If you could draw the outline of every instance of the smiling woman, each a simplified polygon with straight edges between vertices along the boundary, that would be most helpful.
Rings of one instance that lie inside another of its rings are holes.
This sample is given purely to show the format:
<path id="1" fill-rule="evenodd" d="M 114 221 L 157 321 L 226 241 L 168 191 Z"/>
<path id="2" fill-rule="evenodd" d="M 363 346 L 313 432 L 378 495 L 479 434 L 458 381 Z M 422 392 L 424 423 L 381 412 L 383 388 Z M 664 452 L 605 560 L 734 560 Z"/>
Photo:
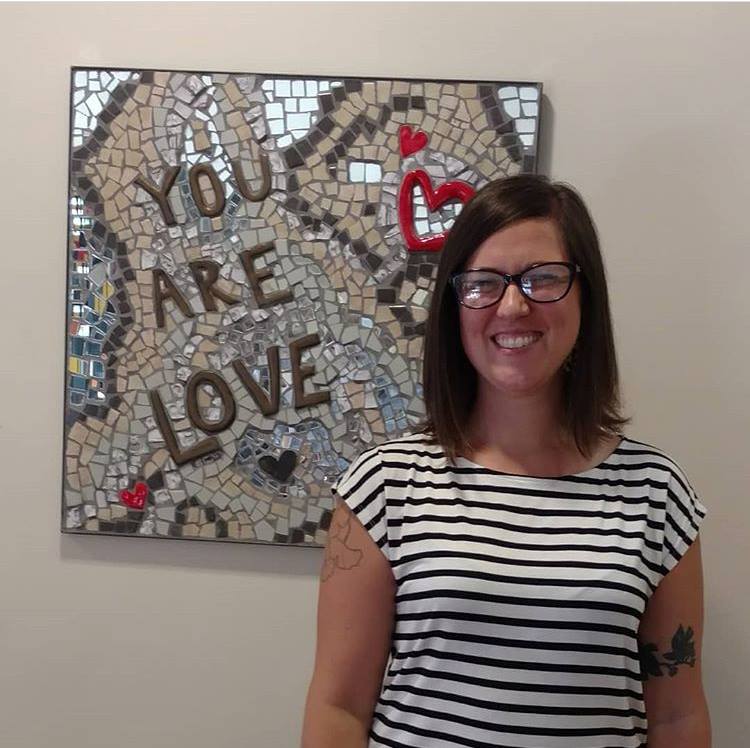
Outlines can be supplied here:
<path id="1" fill-rule="evenodd" d="M 589 457 L 630 420 L 620 414 L 618 373 L 604 268 L 595 227 L 578 192 L 563 184 L 552 185 L 542 177 L 520 176 L 488 183 L 463 210 L 451 232 L 442 253 L 425 339 L 424 392 L 428 417 L 425 426 L 451 454 L 470 453 L 491 441 L 497 448 L 499 435 L 481 434 L 470 421 L 472 413 L 502 412 L 502 419 L 488 417 L 484 422 L 505 424 L 505 451 L 528 452 L 559 452 L 561 446 Z M 495 295 L 480 305 L 460 294 L 463 286 L 451 278 L 466 279 L 466 271 L 479 268 L 503 275 L 502 296 Z M 538 340 L 519 356 L 497 345 L 493 335 L 535 332 Z M 541 263 L 566 263 L 552 266 L 557 277 L 556 293 L 543 292 L 538 276 Z"/>
<path id="2" fill-rule="evenodd" d="M 557 403 L 561 387 L 550 386 L 573 347 L 579 334 L 581 314 L 580 293 L 573 263 L 567 264 L 567 254 L 556 223 L 547 217 L 519 221 L 494 233 L 482 242 L 466 262 L 468 268 L 490 268 L 499 273 L 510 267 L 516 271 L 517 281 L 512 274 L 504 276 L 501 292 L 495 294 L 494 302 L 477 305 L 475 297 L 459 295 L 459 325 L 463 351 L 476 372 L 477 385 L 475 412 L 483 414 L 483 421 L 489 429 L 502 416 L 506 419 L 520 408 L 527 423 L 529 398 L 535 397 L 535 411 L 542 417 L 549 419 L 548 433 L 554 436 L 557 431 Z M 488 443 L 494 441 L 491 433 L 478 433 L 478 424 L 472 424 L 472 438 Z M 495 413 L 498 418 L 486 417 Z"/>
<path id="3" fill-rule="evenodd" d="M 524 175 L 490 183 L 467 203 L 451 231 L 441 255 L 425 340 L 424 391 L 427 416 L 420 431 L 364 451 L 332 488 L 340 500 L 333 516 L 320 587 L 316 665 L 308 695 L 303 741 L 304 748 L 501 746 L 563 748 L 710 748 L 710 726 L 701 680 L 702 582 L 698 530 L 707 512 L 679 464 L 661 449 L 622 434 L 617 369 L 604 269 L 594 225 L 580 197 L 571 187 Z"/>

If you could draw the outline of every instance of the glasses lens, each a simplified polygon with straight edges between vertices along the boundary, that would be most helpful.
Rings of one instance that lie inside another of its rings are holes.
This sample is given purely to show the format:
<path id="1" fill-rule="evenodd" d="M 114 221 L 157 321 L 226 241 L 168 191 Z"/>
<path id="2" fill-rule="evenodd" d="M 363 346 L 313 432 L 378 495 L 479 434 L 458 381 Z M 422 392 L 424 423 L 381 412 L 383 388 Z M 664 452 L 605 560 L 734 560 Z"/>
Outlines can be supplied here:
<path id="1" fill-rule="evenodd" d="M 523 274 L 521 281 L 524 292 L 535 301 L 546 302 L 558 300 L 566 293 L 570 285 L 571 277 L 571 269 L 563 264 L 550 264 L 540 267 L 532 268 Z"/>
<path id="2" fill-rule="evenodd" d="M 468 307 L 479 308 L 490 305 L 497 301 L 501 295 L 504 285 L 503 279 L 495 274 L 482 271 L 469 271 L 458 276 L 456 284 L 456 290 L 462 304 Z"/>

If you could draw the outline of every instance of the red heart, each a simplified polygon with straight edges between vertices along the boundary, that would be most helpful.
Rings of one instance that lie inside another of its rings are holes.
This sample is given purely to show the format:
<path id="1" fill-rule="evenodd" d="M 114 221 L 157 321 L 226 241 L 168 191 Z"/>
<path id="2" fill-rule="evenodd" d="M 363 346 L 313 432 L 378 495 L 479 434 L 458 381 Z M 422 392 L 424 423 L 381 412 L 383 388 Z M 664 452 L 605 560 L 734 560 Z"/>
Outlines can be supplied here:
<path id="1" fill-rule="evenodd" d="M 402 125 L 399 130 L 399 140 L 400 150 L 402 157 L 406 157 L 418 151 L 427 145 L 428 139 L 427 135 L 423 131 L 419 130 L 412 134 L 411 126 L 406 125 Z"/>
<path id="2" fill-rule="evenodd" d="M 148 496 L 148 488 L 146 484 L 141 482 L 135 483 L 134 493 L 129 491 L 128 489 L 125 489 L 120 492 L 120 498 L 123 504 L 129 507 L 139 510 L 143 509 L 146 499 Z"/>
<path id="3" fill-rule="evenodd" d="M 413 189 L 418 182 L 421 187 L 430 211 L 435 211 L 447 202 L 453 199 L 458 199 L 465 204 L 475 193 L 474 189 L 466 182 L 458 181 L 446 182 L 433 191 L 429 175 L 424 170 L 415 170 L 406 174 L 401 184 L 398 201 L 399 222 L 408 250 L 413 251 L 437 251 L 441 249 L 448 231 L 425 237 L 421 237 L 416 234 L 414 227 L 414 194 Z"/>

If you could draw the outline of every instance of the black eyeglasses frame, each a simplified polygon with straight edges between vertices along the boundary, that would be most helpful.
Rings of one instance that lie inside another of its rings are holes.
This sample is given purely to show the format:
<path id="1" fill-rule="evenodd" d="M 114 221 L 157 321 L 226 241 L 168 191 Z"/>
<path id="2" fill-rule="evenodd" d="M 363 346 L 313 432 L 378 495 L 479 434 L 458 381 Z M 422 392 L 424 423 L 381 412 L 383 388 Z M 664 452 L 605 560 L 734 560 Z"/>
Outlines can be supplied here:
<path id="1" fill-rule="evenodd" d="M 569 292 L 578 274 L 582 272 L 580 265 L 570 262 L 555 261 L 551 262 L 537 263 L 516 274 L 501 273 L 493 268 L 469 268 L 465 270 L 453 273 L 450 277 L 449 282 L 453 289 L 458 303 L 468 309 L 484 309 L 499 303 L 502 299 L 509 285 L 514 282 L 526 298 L 535 303 L 555 303 L 563 299 Z M 569 285 L 563 294 L 555 300 L 542 301 L 531 298 L 524 290 L 521 283 L 522 276 L 530 270 L 550 265 L 564 265 L 571 271 Z M 457 287 L 460 277 L 467 273 L 477 271 L 488 272 L 503 279 L 504 286 L 498 299 L 494 301 L 479 307 L 466 305 L 462 301 Z"/>

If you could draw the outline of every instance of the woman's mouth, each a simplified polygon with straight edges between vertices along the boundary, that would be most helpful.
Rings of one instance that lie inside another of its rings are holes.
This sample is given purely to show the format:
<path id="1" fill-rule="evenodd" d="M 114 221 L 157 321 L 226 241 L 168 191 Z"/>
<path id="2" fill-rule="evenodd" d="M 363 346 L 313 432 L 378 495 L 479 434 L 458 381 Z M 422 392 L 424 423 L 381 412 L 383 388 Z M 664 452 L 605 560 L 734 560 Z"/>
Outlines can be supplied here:
<path id="1" fill-rule="evenodd" d="M 531 332 L 520 334 L 499 334 L 492 337 L 493 341 L 498 348 L 510 351 L 528 348 L 538 341 L 542 337 L 542 333 L 538 332 Z"/>

